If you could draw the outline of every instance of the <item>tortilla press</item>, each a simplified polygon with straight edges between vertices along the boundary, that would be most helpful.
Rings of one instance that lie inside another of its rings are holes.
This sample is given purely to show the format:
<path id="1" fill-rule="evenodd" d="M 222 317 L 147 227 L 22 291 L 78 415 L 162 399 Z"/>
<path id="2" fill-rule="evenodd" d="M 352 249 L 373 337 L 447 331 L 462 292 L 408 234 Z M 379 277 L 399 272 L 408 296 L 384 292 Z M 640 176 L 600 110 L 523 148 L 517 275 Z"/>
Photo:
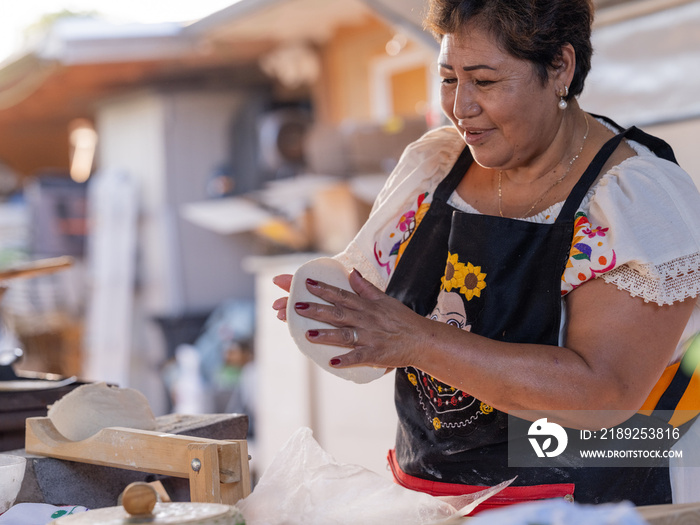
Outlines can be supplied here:
<path id="1" fill-rule="evenodd" d="M 26 419 L 25 449 L 27 453 L 65 460 L 189 479 L 190 502 L 232 505 L 249 494 L 251 489 L 247 440 L 220 440 L 117 427 L 103 428 L 90 437 L 77 441 L 70 441 L 61 434 L 47 416 Z"/>

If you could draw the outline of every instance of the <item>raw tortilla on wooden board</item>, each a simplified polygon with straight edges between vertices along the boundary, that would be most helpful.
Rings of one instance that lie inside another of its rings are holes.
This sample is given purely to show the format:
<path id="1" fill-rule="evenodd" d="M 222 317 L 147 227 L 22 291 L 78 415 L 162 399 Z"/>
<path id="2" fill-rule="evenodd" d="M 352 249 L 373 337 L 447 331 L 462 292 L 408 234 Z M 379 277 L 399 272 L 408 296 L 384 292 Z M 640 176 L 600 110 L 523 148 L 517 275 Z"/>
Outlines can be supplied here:
<path id="1" fill-rule="evenodd" d="M 156 430 L 156 421 L 145 396 L 137 390 L 126 388 L 111 387 L 104 383 L 93 383 L 81 386 L 70 392 L 49 407 L 48 417 L 59 432 L 67 439 L 73 441 L 80 441 L 88 438 L 104 428 L 113 427 L 122 427 L 143 430 Z"/>
<path id="2" fill-rule="evenodd" d="M 330 366 L 329 362 L 331 358 L 347 352 L 348 350 L 340 346 L 312 343 L 306 337 L 306 332 L 311 329 L 330 328 L 337 328 L 329 324 L 300 316 L 294 309 L 294 305 L 299 302 L 329 303 L 310 293 L 306 286 L 306 280 L 310 278 L 354 293 L 348 281 L 349 273 L 341 263 L 329 257 L 321 257 L 310 261 L 301 266 L 295 273 L 291 284 L 287 310 L 287 320 L 290 333 L 299 350 L 310 358 L 323 369 L 339 377 L 362 384 L 370 382 L 384 375 L 386 368 L 362 366 L 339 369 Z"/>

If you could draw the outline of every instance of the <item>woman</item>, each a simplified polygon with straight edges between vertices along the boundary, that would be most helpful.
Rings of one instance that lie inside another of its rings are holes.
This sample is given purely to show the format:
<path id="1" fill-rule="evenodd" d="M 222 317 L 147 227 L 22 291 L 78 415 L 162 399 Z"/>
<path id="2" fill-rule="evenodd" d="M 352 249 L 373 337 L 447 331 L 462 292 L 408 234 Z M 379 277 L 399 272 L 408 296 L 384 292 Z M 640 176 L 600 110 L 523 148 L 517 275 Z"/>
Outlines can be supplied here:
<path id="1" fill-rule="evenodd" d="M 307 332 L 308 340 L 345 347 L 330 363 L 337 367 L 369 365 L 396 369 L 397 443 L 389 458 L 397 481 L 412 488 L 436 494 L 467 493 L 517 477 L 500 496 L 502 501 L 573 495 L 576 501 L 596 503 L 628 499 L 639 505 L 671 502 L 668 467 L 588 468 L 568 458 L 548 468 L 509 468 L 507 413 L 558 411 L 559 423 L 575 428 L 601 428 L 620 424 L 640 409 L 673 408 L 697 394 L 694 381 L 672 381 L 687 341 L 700 317 L 696 299 L 700 290 L 700 198 L 690 178 L 675 163 L 668 145 L 635 129 L 623 132 L 610 121 L 584 113 L 576 102 L 590 67 L 592 7 L 588 0 L 432 0 L 427 23 L 440 40 L 441 107 L 454 126 L 431 131 L 407 149 L 379 197 L 365 226 L 339 259 L 353 271 L 349 281 L 356 294 L 345 293 L 321 282 L 307 281 L 308 290 L 332 304 L 296 303 L 295 312 L 338 327 Z M 274 282 L 288 291 L 290 276 L 278 276 Z M 285 298 L 273 304 L 284 320 Z"/>

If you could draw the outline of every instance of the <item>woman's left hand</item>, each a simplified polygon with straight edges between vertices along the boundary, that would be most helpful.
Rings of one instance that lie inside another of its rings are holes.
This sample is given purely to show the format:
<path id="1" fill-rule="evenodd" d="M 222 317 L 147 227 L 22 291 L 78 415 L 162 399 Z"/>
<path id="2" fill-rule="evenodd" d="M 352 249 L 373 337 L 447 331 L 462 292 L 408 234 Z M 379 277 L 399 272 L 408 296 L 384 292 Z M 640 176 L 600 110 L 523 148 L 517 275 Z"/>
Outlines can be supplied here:
<path id="1" fill-rule="evenodd" d="M 349 283 L 355 293 L 309 279 L 306 283 L 307 289 L 314 295 L 332 304 L 312 303 L 295 303 L 295 311 L 299 315 L 333 325 L 338 328 L 309 330 L 306 335 L 310 342 L 354 348 L 349 352 L 332 358 L 329 363 L 336 368 L 363 365 L 391 368 L 410 366 L 417 366 L 416 357 L 420 355 L 419 349 L 430 334 L 431 321 L 415 313 L 399 301 L 385 294 L 354 270 L 349 277 Z"/>

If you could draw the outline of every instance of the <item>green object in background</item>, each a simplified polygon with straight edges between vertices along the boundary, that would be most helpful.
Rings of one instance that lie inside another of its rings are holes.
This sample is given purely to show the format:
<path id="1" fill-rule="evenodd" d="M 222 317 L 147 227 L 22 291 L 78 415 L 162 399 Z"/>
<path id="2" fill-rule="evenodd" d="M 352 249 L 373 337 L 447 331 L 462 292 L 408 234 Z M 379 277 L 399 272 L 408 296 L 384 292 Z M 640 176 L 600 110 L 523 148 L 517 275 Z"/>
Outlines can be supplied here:
<path id="1" fill-rule="evenodd" d="M 700 364 L 700 334 L 696 334 L 689 344 L 685 354 L 685 356 L 681 362 L 681 366 L 684 373 L 691 376 Z"/>

